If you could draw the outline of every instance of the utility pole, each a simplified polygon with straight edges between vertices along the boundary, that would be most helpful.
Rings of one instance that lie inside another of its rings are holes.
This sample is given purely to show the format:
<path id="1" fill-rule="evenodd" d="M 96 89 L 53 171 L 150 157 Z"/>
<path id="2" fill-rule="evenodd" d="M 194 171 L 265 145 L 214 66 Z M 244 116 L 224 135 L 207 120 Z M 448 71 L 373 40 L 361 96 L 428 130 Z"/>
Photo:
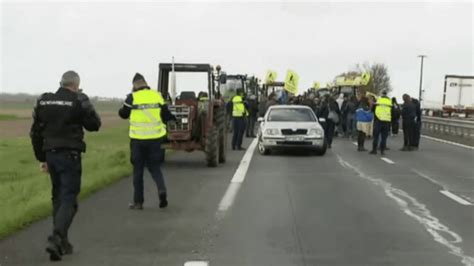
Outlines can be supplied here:
<path id="1" fill-rule="evenodd" d="M 418 55 L 418 56 L 421 60 L 420 77 L 419 94 L 419 100 L 421 104 L 422 98 L 422 89 L 423 73 L 423 68 L 424 58 L 428 56 L 425 55 Z"/>

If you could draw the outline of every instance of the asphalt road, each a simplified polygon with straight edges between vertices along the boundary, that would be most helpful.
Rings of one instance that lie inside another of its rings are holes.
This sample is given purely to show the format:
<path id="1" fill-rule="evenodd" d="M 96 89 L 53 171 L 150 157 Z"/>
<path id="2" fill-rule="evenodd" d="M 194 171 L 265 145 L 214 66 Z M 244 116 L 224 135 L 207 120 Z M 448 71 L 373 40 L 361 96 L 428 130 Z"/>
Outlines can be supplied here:
<path id="1" fill-rule="evenodd" d="M 323 157 L 286 153 L 262 156 L 256 152 L 230 152 L 227 164 L 212 169 L 206 168 L 201 153 L 177 153 L 169 157 L 164 169 L 170 195 L 170 207 L 165 210 L 158 209 L 156 191 L 149 177 L 147 181 L 145 210 L 141 211 L 128 211 L 127 205 L 131 197 L 131 178 L 125 179 L 83 201 L 69 237 L 75 246 L 75 254 L 63 258 L 61 265 L 181 265 L 191 261 L 203 262 L 187 265 L 237 266 L 290 265 L 440 265 L 474 265 L 474 205 L 464 205 L 474 203 L 474 150 L 424 139 L 419 152 L 400 152 L 401 136 L 389 140 L 390 149 L 384 158 L 355 151 L 356 147 L 349 139 L 336 138 L 332 149 Z M 51 265 L 44 250 L 45 238 L 50 229 L 51 219 L 46 219 L 0 242 L 0 265 Z M 251 146 L 248 139 L 246 145 Z"/>

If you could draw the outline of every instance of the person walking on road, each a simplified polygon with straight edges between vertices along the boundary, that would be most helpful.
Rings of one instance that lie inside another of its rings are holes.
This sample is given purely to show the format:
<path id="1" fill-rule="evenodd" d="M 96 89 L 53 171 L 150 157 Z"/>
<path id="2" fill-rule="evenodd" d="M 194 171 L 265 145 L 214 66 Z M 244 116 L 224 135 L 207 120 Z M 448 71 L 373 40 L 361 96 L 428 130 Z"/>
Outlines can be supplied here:
<path id="1" fill-rule="evenodd" d="M 421 119 L 422 115 L 421 108 L 421 104 L 419 100 L 417 99 L 412 99 L 412 101 L 415 107 L 415 118 L 414 137 L 412 149 L 414 150 L 418 150 L 421 137 L 421 133 L 422 121 Z"/>
<path id="2" fill-rule="evenodd" d="M 411 98 L 408 94 L 404 94 L 403 97 L 404 105 L 403 103 L 401 112 L 402 120 L 402 124 L 404 136 L 404 144 L 402 149 L 401 147 L 401 151 L 411 151 L 414 149 L 415 131 L 416 123 L 415 125 L 416 113 L 416 107 Z"/>
<path id="3" fill-rule="evenodd" d="M 245 119 L 248 113 L 242 96 L 243 92 L 240 88 L 237 92 L 237 96 L 236 94 L 229 103 L 232 109 L 233 129 L 232 148 L 234 150 L 238 149 L 239 150 L 245 150 L 242 146 L 244 131 L 245 133 Z"/>
<path id="4" fill-rule="evenodd" d="M 73 71 L 68 71 L 63 74 L 60 84 L 60 88 L 54 93 L 46 93 L 40 96 L 33 111 L 33 123 L 31 128 L 30 135 L 35 156 L 40 163 L 40 167 L 43 172 L 49 173 L 52 185 L 53 225 L 53 232 L 48 238 L 46 250 L 50 256 L 50 260 L 55 261 L 61 260 L 63 255 L 73 253 L 73 248 L 68 238 L 68 232 L 78 209 L 77 197 L 81 188 L 81 176 L 82 172 L 81 155 L 86 149 L 86 145 L 83 139 L 84 135 L 83 129 L 90 131 L 98 131 L 101 125 L 100 118 L 86 94 L 79 89 L 80 79 L 79 75 Z"/>
<path id="5" fill-rule="evenodd" d="M 374 126 L 373 141 L 372 150 L 369 154 L 377 154 L 377 148 L 379 145 L 379 137 L 380 139 L 380 145 L 381 155 L 384 155 L 387 145 L 387 138 L 390 131 L 391 121 L 391 112 L 392 104 L 391 99 L 387 97 L 387 92 L 383 91 L 381 97 L 377 101 L 374 107 L 375 118 L 374 119 Z"/>
<path id="6" fill-rule="evenodd" d="M 370 109 L 369 104 L 368 98 L 364 97 L 362 97 L 358 108 L 356 111 L 356 116 L 358 136 L 358 151 L 367 151 L 364 146 L 365 141 L 366 137 L 369 133 L 373 119 L 373 114 Z"/>
<path id="7" fill-rule="evenodd" d="M 340 111 L 339 107 L 337 103 L 333 98 L 328 95 L 326 95 L 323 101 L 318 117 L 323 118 L 324 122 L 322 124 L 324 129 L 327 146 L 328 148 L 332 148 L 332 143 L 335 132 L 335 126 L 339 123 Z"/>
<path id="8" fill-rule="evenodd" d="M 394 96 L 392 99 L 392 111 L 391 126 L 392 134 L 393 136 L 397 136 L 399 131 L 399 122 L 401 114 L 401 108 L 397 101 L 397 100 Z"/>
<path id="9" fill-rule="evenodd" d="M 145 167 L 147 167 L 158 189 L 159 207 L 164 208 L 168 207 L 167 192 L 163 175 L 161 169 L 162 158 L 164 154 L 161 148 L 161 143 L 165 139 L 167 131 L 165 125 L 170 121 L 175 120 L 161 94 L 157 91 L 151 90 L 144 78 L 141 74 L 137 73 L 133 79 L 133 92 L 128 94 L 122 106 L 119 111 L 119 116 L 123 119 L 129 119 L 130 126 L 129 131 L 131 154 L 131 162 L 133 166 L 133 185 L 134 189 L 133 202 L 129 205 L 129 209 L 142 210 L 144 201 L 144 185 L 143 178 Z"/>

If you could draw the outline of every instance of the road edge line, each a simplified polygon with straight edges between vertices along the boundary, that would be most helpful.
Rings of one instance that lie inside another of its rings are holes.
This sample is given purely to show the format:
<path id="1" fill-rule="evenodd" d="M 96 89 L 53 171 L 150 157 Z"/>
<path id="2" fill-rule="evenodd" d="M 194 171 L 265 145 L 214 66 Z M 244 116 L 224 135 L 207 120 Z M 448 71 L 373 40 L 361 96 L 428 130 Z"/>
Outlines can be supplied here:
<path id="1" fill-rule="evenodd" d="M 450 144 L 451 145 L 460 147 L 472 150 L 474 150 L 474 147 L 472 146 L 467 145 L 451 141 L 441 139 L 425 135 L 421 135 L 423 138 L 438 142 L 446 144 Z"/>

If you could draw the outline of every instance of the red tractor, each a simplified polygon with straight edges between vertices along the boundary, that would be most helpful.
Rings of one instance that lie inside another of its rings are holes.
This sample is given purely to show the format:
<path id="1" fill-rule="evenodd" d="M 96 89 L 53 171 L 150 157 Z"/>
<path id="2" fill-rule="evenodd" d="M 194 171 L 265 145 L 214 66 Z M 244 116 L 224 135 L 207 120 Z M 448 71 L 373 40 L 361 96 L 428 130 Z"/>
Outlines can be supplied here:
<path id="1" fill-rule="evenodd" d="M 170 103 L 170 109 L 176 118 L 176 122 L 169 123 L 167 126 L 167 141 L 163 145 L 163 149 L 182 150 L 189 152 L 200 150 L 205 152 L 208 167 L 215 167 L 220 163 L 226 162 L 226 149 L 225 104 L 219 90 L 219 84 L 226 82 L 226 76 L 220 72 L 220 65 L 215 68 L 208 64 L 181 64 L 161 63 L 159 66 L 159 72 L 158 89 L 166 100 Z M 188 85 L 200 90 L 199 97 L 194 90 L 185 90 L 177 91 L 177 87 L 186 85 L 186 83 L 176 85 L 176 75 L 181 75 L 184 73 L 189 73 L 193 74 L 200 73 L 202 84 L 198 85 L 188 81 Z M 197 88 L 194 86 L 201 86 Z"/>

